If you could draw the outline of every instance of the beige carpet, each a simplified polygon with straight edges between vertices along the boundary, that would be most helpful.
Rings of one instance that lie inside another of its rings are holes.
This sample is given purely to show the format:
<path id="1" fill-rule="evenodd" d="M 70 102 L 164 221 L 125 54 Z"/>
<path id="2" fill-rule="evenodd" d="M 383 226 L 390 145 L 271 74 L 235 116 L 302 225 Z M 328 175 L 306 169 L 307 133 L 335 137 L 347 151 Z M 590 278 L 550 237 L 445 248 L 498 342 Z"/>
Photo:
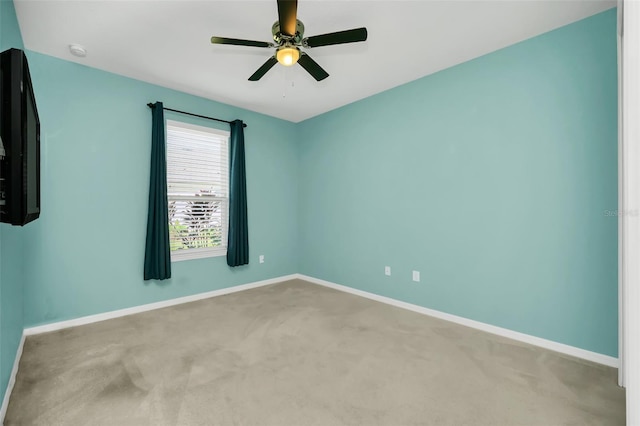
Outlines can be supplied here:
<path id="1" fill-rule="evenodd" d="M 33 337 L 27 338 L 5 425 L 506 425 L 624 425 L 625 416 L 624 391 L 616 386 L 616 370 L 301 281 L 289 282 Z"/>

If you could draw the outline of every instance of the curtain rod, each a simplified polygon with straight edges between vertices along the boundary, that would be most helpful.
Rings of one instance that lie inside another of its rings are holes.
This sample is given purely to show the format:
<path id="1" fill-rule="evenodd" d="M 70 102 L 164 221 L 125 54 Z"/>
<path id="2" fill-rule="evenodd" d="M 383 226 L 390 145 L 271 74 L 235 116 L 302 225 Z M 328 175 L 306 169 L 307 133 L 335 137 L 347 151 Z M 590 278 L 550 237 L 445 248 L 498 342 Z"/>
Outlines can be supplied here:
<path id="1" fill-rule="evenodd" d="M 175 112 L 200 118 L 231 124 L 231 122 L 229 121 L 211 117 L 192 113 L 174 109 L 165 107 L 163 105 L 163 109 L 169 111 Z M 152 108 L 156 105 L 153 103 L 149 103 L 147 104 L 149 108 Z M 247 128 L 247 124 L 243 123 L 243 127 Z"/>

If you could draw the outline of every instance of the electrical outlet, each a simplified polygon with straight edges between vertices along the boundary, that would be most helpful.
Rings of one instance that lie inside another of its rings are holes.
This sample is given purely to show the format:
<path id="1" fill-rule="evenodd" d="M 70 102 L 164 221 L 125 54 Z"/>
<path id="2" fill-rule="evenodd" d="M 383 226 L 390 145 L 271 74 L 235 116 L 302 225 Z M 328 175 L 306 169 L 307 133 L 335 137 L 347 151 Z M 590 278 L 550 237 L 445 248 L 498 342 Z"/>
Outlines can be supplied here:
<path id="1" fill-rule="evenodd" d="M 385 275 L 387 276 L 391 276 L 391 267 L 389 266 L 385 266 Z"/>
<path id="2" fill-rule="evenodd" d="M 264 263 L 265 259 L 264 261 L 264 255 L 260 255 L 259 258 L 259 263 Z"/>
<path id="3" fill-rule="evenodd" d="M 420 273 L 421 272 L 413 270 L 415 271 L 412 271 L 412 278 L 414 282 L 419 282 L 420 280 Z"/>

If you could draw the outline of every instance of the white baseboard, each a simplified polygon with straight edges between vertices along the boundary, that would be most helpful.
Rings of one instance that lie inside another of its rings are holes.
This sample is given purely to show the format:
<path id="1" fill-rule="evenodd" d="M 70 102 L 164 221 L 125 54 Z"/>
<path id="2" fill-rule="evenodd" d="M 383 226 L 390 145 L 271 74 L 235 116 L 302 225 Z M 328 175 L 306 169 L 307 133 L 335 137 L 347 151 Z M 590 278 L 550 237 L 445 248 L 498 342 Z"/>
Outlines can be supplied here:
<path id="1" fill-rule="evenodd" d="M 298 278 L 298 274 L 291 274 L 293 275 L 282 276 L 270 279 L 240 285 L 173 299 L 142 305 L 78 318 L 31 327 L 24 329 L 24 335 L 29 336 L 63 329 L 102 321 L 153 310 L 219 296 L 233 293 L 290 280 Z"/>
<path id="2" fill-rule="evenodd" d="M 25 339 L 25 335 L 23 332 L 16 354 L 12 370 L 9 379 L 0 410 L 0 424 L 4 424 L 4 420 L 7 410 L 11 394 L 16 381 L 17 371 L 18 373 L 19 363 L 22 355 Z"/>
<path id="3" fill-rule="evenodd" d="M 316 278 L 302 274 L 293 274 L 236 286 L 154 303 L 58 322 L 33 327 L 25 328 L 23 337 L 83 325 L 134 314 L 190 302 L 237 292 L 294 279 L 301 279 L 311 283 L 320 285 L 419 313 L 452 322 L 554 351 L 608 366 L 618 368 L 619 364 L 618 358 L 605 355 L 560 343 L 454 315 L 416 305 Z M 22 352 L 22 342 L 19 351 Z M 16 373 L 18 359 L 15 365 Z"/>
<path id="4" fill-rule="evenodd" d="M 316 284 L 363 297 L 380 302 L 462 325 L 529 344 L 608 366 L 618 368 L 620 363 L 617 358 L 537 337 L 454 315 L 416 305 L 379 295 L 323 280 L 301 274 L 297 274 L 297 278 Z"/>

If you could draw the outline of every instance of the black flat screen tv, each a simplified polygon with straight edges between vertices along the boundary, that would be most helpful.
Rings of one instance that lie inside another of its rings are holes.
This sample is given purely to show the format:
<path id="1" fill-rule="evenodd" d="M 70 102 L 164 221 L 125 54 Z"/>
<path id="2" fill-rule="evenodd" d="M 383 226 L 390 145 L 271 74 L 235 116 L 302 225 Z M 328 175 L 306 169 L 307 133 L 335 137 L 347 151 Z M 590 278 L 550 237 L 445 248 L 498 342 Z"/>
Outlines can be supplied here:
<path id="1" fill-rule="evenodd" d="M 26 54 L 20 49 L 10 49 L 0 53 L 0 115 L 1 119 L 0 134 L 5 153 L 4 157 L 0 162 L 0 222 L 22 226 L 38 218 L 40 214 L 40 124 Z"/>

